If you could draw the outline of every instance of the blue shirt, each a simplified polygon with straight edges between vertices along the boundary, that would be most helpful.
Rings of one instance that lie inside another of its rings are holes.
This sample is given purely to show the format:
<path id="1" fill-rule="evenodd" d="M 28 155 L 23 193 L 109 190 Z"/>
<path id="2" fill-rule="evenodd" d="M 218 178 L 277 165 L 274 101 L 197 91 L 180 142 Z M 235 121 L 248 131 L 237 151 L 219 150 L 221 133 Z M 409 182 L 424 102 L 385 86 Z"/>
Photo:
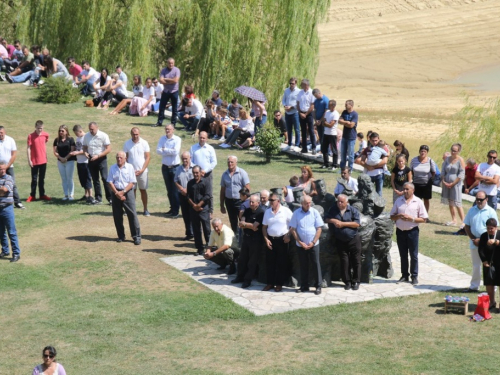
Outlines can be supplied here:
<path id="1" fill-rule="evenodd" d="M 353 128 L 349 128 L 345 126 L 344 125 L 343 133 L 342 137 L 346 139 L 347 140 L 355 140 L 357 136 L 357 132 L 358 114 L 355 110 L 349 113 L 347 110 L 344 110 L 341 115 L 340 118 L 344 120 L 345 121 L 354 122 L 355 126 Z"/>
<path id="2" fill-rule="evenodd" d="M 283 95 L 282 102 L 283 106 L 291 106 L 292 108 L 288 111 L 285 113 L 291 115 L 297 113 L 297 99 L 298 95 L 301 90 L 296 87 L 294 91 L 291 91 L 290 88 L 286 88 Z"/>
<path id="3" fill-rule="evenodd" d="M 314 107 L 316 120 L 320 120 L 323 116 L 328 108 L 329 102 L 329 98 L 325 95 L 320 99 L 316 99 L 314 102 Z"/>
<path id="4" fill-rule="evenodd" d="M 347 205 L 346 210 L 342 217 L 340 210 L 336 204 L 334 204 L 325 215 L 325 219 L 336 219 L 343 222 L 354 222 L 360 225 L 360 215 L 358 210 L 354 207 Z M 358 228 L 350 228 L 346 227 L 342 228 L 337 228 L 333 223 L 328 223 L 329 229 L 334 235 L 337 239 L 341 241 L 346 242 L 350 240 L 355 237 L 358 232 Z"/>
<path id="5" fill-rule="evenodd" d="M 324 223 L 318 211 L 311 206 L 307 212 L 303 211 L 302 207 L 293 212 L 291 220 L 289 224 L 290 227 L 295 229 L 299 238 L 303 243 L 308 244 L 312 242 L 316 234 L 317 228 L 322 227 Z M 317 245 L 319 242 L 319 238 L 318 241 L 313 245 Z M 300 247 L 299 243 L 297 241 L 296 245 Z"/>
<path id="6" fill-rule="evenodd" d="M 198 165 L 206 174 L 211 172 L 215 168 L 217 164 L 217 160 L 216 155 L 214 148 L 210 145 L 205 143 L 206 145 L 202 146 L 198 143 L 191 147 L 190 152 L 191 160 L 194 165 Z"/>
<path id="7" fill-rule="evenodd" d="M 479 238 L 482 234 L 486 232 L 486 221 L 490 218 L 496 219 L 498 224 L 498 217 L 496 211 L 487 204 L 486 204 L 484 208 L 480 209 L 476 206 L 471 207 L 468 212 L 464 220 L 464 224 L 469 226 L 472 233 L 474 237 Z M 477 248 L 470 239 L 470 249 L 473 250 Z"/>
<path id="8" fill-rule="evenodd" d="M 247 172 L 237 166 L 236 169 L 231 177 L 229 170 L 227 170 L 222 174 L 220 186 L 225 188 L 225 197 L 229 199 L 239 199 L 240 197 L 239 191 L 246 185 L 250 183 L 250 181 Z"/>

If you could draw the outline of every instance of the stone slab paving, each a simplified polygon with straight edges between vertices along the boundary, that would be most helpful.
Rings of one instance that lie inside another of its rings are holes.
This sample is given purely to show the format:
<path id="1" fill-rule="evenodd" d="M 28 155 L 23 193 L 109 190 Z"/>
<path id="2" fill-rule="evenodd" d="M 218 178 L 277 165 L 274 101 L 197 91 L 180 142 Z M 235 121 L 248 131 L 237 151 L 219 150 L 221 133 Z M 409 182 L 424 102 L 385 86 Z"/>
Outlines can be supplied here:
<path id="1" fill-rule="evenodd" d="M 400 277 L 400 259 L 397 246 L 394 242 L 390 252 L 395 272 L 393 278 L 387 279 L 375 277 L 372 284 L 361 284 L 359 291 L 345 291 L 341 282 L 335 282 L 330 288 L 323 288 L 321 295 L 317 296 L 312 292 L 297 294 L 293 288 L 283 288 L 282 292 L 277 293 L 273 290 L 268 292 L 261 291 L 265 285 L 254 280 L 249 288 L 242 289 L 239 284 L 234 285 L 229 282 L 236 276 L 230 276 L 217 270 L 217 265 L 202 258 L 190 255 L 166 257 L 161 260 L 185 273 L 198 282 L 219 293 L 252 312 L 256 315 L 262 315 L 285 312 L 299 309 L 310 308 L 346 303 L 351 303 L 367 301 L 382 298 L 398 297 L 468 287 L 471 276 L 421 254 L 419 256 L 419 285 L 414 287 L 410 284 L 395 284 Z"/>

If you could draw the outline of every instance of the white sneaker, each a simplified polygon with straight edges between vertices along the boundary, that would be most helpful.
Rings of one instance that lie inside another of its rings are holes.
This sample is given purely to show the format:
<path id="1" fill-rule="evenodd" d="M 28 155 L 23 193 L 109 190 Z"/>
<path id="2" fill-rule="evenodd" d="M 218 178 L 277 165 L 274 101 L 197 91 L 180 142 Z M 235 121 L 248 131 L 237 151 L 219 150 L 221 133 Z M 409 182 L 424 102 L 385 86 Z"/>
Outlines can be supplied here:
<path id="1" fill-rule="evenodd" d="M 6 80 L 5 75 L 0 74 L 0 81 L 5 81 Z"/>
<path id="2" fill-rule="evenodd" d="M 73 86 L 72 84 L 73 88 L 78 88 L 78 84 L 74 83 L 73 82 Z"/>
<path id="3" fill-rule="evenodd" d="M 254 146 L 250 148 L 250 150 L 255 151 L 259 151 L 260 149 L 260 147 L 258 146 Z"/>
<path id="4" fill-rule="evenodd" d="M 66 195 L 65 197 L 61 199 L 64 201 L 68 200 L 68 198 Z"/>
<path id="5" fill-rule="evenodd" d="M 44 81 L 43 80 L 39 80 L 38 85 L 43 85 L 44 83 Z"/>
<path id="6" fill-rule="evenodd" d="M 73 201 L 74 199 L 74 197 L 70 196 L 68 199 L 68 200 Z"/>
<path id="7" fill-rule="evenodd" d="M 293 150 L 296 152 L 300 152 L 301 150 L 302 149 L 298 146 L 294 146 Z"/>
<path id="8" fill-rule="evenodd" d="M 283 148 L 282 151 L 288 151 L 292 148 L 289 146 L 287 146 Z"/>
<path id="9" fill-rule="evenodd" d="M 25 82 L 22 84 L 26 86 L 31 86 L 32 84 L 33 83 L 29 80 Z"/>
<path id="10" fill-rule="evenodd" d="M 219 141 L 223 142 L 227 139 L 225 137 L 221 137 L 219 140 Z"/>
<path id="11" fill-rule="evenodd" d="M 336 167 L 331 167 L 333 168 L 330 170 L 335 171 L 338 169 Z"/>

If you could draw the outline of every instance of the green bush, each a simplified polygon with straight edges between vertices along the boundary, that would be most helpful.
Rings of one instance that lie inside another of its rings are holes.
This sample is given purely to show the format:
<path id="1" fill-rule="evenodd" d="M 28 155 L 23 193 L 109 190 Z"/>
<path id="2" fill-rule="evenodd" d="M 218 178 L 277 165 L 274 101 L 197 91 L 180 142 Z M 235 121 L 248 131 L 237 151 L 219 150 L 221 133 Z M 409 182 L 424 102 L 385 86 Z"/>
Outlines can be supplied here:
<path id="1" fill-rule="evenodd" d="M 78 89 L 73 87 L 73 81 L 62 77 L 50 77 L 44 80 L 44 84 L 39 86 L 37 101 L 46 103 L 65 104 L 77 102 L 80 98 L 80 93 Z"/>
<path id="2" fill-rule="evenodd" d="M 260 148 L 262 152 L 266 158 L 266 162 L 269 163 L 271 160 L 272 155 L 277 155 L 280 151 L 280 147 L 282 140 L 280 130 L 276 128 L 273 124 L 266 124 L 262 129 L 256 132 L 256 143 Z"/>

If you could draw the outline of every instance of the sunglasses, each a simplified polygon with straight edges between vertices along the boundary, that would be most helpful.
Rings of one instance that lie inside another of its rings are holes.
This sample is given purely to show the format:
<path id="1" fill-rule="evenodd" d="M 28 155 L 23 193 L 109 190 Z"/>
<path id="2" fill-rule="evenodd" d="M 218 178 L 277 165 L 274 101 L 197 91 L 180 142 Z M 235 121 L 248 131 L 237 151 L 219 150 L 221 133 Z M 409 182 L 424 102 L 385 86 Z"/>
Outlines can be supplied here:
<path id="1" fill-rule="evenodd" d="M 270 203 L 271 202 L 277 201 L 277 199 L 269 199 Z"/>
<path id="2" fill-rule="evenodd" d="M 53 354 L 47 354 L 49 355 L 43 354 L 43 358 L 53 358 L 56 356 Z"/>
<path id="3" fill-rule="evenodd" d="M 482 202 L 488 198 L 482 198 L 484 199 L 478 198 L 476 198 L 477 203 L 478 202 Z"/>
<path id="4" fill-rule="evenodd" d="M 494 160 L 498 158 L 495 156 L 488 155 L 489 160 L 490 159 L 494 159 Z"/>

